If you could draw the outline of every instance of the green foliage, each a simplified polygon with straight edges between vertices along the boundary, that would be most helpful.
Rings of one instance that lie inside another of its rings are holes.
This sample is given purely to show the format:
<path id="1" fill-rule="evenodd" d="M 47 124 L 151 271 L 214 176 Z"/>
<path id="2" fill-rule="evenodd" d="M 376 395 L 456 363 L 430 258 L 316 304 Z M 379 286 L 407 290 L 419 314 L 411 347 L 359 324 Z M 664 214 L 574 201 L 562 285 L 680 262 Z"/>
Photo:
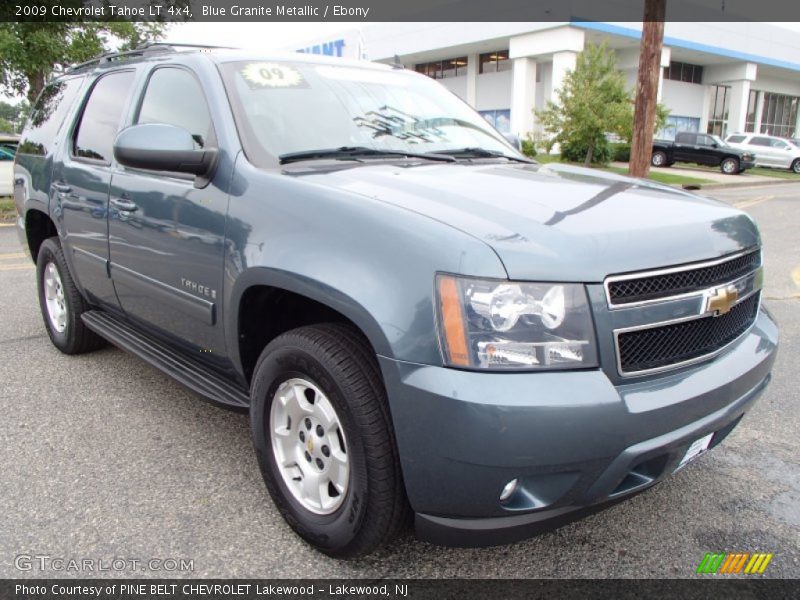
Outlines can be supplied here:
<path id="1" fill-rule="evenodd" d="M 631 92 L 627 89 L 624 74 L 617 70 L 615 54 L 603 44 L 599 46 L 588 44 L 583 52 L 578 55 L 575 69 L 566 74 L 562 87 L 557 93 L 558 102 L 549 101 L 545 110 L 535 112 L 539 120 L 550 137 L 552 143 L 559 143 L 562 147 L 562 156 L 567 160 L 581 161 L 586 165 L 607 162 L 612 156 L 607 139 L 607 134 L 614 134 L 630 142 L 632 134 L 634 106 Z M 661 105 L 658 110 L 658 122 L 662 127 L 668 113 Z"/>
<path id="2" fill-rule="evenodd" d="M 561 146 L 561 157 L 563 161 L 572 162 L 585 162 L 589 150 L 588 145 L 584 140 L 576 139 L 566 140 Z M 612 159 L 612 152 L 610 146 L 605 137 L 601 137 L 596 142 L 596 144 L 592 150 L 592 158 L 591 162 L 595 164 L 606 164 Z"/>
<path id="3" fill-rule="evenodd" d="M 521 148 L 521 152 L 526 156 L 530 158 L 534 158 L 537 154 L 536 145 L 532 137 L 528 136 L 520 141 Z"/>
<path id="4" fill-rule="evenodd" d="M 11 104 L 0 100 L 0 119 L 11 125 L 8 129 L 6 126 L 0 127 L 0 131 L 7 132 L 14 132 L 19 133 L 24 125 L 30 106 L 25 100 L 17 104 Z"/>
<path id="5" fill-rule="evenodd" d="M 630 157 L 631 147 L 630 143 L 616 143 L 611 145 L 611 160 L 618 162 L 630 162 Z"/>
<path id="6" fill-rule="evenodd" d="M 14 124 L 6 119 L 0 117 L 0 133 L 13 133 L 17 131 Z"/>
<path id="7" fill-rule="evenodd" d="M 34 101 L 51 73 L 88 60 L 112 49 L 125 50 L 135 47 L 146 41 L 157 40 L 163 35 L 165 24 L 161 22 L 148 22 L 136 23 L 120 20 L 104 22 L 46 22 L 36 21 L 0 23 L 0 85 L 7 95 L 26 95 L 30 103 Z M 36 3 L 46 7 L 49 13 L 51 6 L 57 4 L 65 8 L 77 8 L 84 5 L 84 0 L 42 0 Z M 176 1 L 171 4 L 181 4 L 185 2 Z"/>

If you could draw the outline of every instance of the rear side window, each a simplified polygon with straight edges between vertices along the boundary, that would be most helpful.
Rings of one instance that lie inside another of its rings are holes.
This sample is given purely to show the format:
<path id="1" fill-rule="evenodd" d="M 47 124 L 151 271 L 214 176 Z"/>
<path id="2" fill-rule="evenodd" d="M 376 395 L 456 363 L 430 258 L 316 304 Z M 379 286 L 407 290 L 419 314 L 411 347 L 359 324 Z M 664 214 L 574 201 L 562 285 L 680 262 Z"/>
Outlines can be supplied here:
<path id="1" fill-rule="evenodd" d="M 751 145 L 756 145 L 769 147 L 773 144 L 770 138 L 760 137 L 753 137 L 750 142 Z"/>
<path id="2" fill-rule="evenodd" d="M 99 79 L 93 88 L 84 109 L 76 132 L 73 153 L 77 157 L 95 160 L 110 164 L 112 155 L 113 143 L 119 127 L 123 109 L 134 78 L 134 71 L 122 71 L 109 74 Z"/>
<path id="3" fill-rule="evenodd" d="M 173 125 L 187 130 L 192 136 L 198 149 L 205 147 L 213 137 L 210 113 L 201 87 L 195 77 L 185 69 L 165 67 L 155 70 L 149 80 L 139 112 L 137 124 L 160 123 Z"/>
<path id="4" fill-rule="evenodd" d="M 37 100 L 25 129 L 23 138 L 18 148 L 20 154 L 47 156 L 52 152 L 55 139 L 70 107 L 75 99 L 83 81 L 83 77 L 75 77 L 70 79 L 59 80 L 45 87 Z"/>
<path id="5" fill-rule="evenodd" d="M 732 135 L 727 138 L 727 142 L 732 143 L 740 143 L 745 140 L 746 136 L 736 135 Z"/>
<path id="6" fill-rule="evenodd" d="M 676 136 L 676 142 L 681 143 L 693 144 L 697 142 L 697 134 L 691 133 L 687 133 L 678 133 Z"/>

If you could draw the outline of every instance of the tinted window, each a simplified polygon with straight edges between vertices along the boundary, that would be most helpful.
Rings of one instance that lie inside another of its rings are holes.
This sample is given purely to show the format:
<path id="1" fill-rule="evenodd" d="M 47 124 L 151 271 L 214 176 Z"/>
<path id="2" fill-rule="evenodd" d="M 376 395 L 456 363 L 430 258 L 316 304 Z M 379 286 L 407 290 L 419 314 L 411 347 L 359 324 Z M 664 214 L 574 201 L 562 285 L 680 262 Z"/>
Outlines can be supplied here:
<path id="1" fill-rule="evenodd" d="M 77 94 L 83 79 L 82 77 L 60 80 L 49 85 L 45 88 L 38 98 L 25 129 L 23 137 L 18 149 L 19 153 L 45 156 L 52 151 L 55 138 L 65 117 Z"/>
<path id="2" fill-rule="evenodd" d="M 772 140 L 772 146 L 781 149 L 787 149 L 789 145 L 779 140 Z"/>
<path id="3" fill-rule="evenodd" d="M 692 144 L 697 143 L 697 134 L 691 133 L 678 133 L 676 136 L 676 141 L 680 143 Z"/>
<path id="4" fill-rule="evenodd" d="M 11 151 L 4 148 L 0 148 L 0 162 L 5 161 L 13 161 L 14 159 L 14 155 Z"/>
<path id="5" fill-rule="evenodd" d="M 772 145 L 770 138 L 758 137 L 753 137 L 749 143 L 753 145 L 766 146 L 768 147 Z"/>
<path id="6" fill-rule="evenodd" d="M 110 74 L 100 78 L 92 90 L 84 110 L 76 133 L 74 147 L 74 155 L 78 157 L 93 159 L 111 163 L 113 143 L 118 130 L 123 108 L 134 77 L 134 71 L 124 71 Z"/>
<path id="7" fill-rule="evenodd" d="M 149 81 L 136 123 L 162 123 L 178 126 L 190 132 L 198 147 L 204 147 L 212 136 L 211 118 L 201 87 L 193 75 L 186 70 L 174 68 L 161 68 L 154 71 Z"/>
<path id="8" fill-rule="evenodd" d="M 745 136 L 741 136 L 735 135 L 734 136 L 730 136 L 727 138 L 727 142 L 730 143 L 741 143 L 745 138 Z"/>

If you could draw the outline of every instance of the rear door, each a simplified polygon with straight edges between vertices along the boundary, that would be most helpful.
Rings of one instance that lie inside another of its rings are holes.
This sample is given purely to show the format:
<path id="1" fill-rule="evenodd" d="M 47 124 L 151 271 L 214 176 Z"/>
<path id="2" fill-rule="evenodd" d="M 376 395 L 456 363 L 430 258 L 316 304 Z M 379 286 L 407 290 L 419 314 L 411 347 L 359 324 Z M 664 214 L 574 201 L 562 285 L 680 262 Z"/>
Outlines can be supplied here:
<path id="1" fill-rule="evenodd" d="M 71 268 L 84 292 L 93 303 L 118 307 L 108 269 L 108 209 L 113 145 L 130 93 L 135 76 L 135 70 L 121 70 L 104 74 L 94 82 L 75 121 L 68 132 L 53 171 L 54 215 L 63 221 L 63 241 L 71 263 Z"/>
<path id="2" fill-rule="evenodd" d="M 201 181 L 191 175 L 134 169 L 115 164 L 111 183 L 110 244 L 111 273 L 121 305 L 127 315 L 169 341 L 186 346 L 199 358 L 211 361 L 218 355 L 224 355 L 224 340 L 218 310 L 222 299 L 224 243 L 228 195 L 213 181 Z M 190 132 L 198 147 L 215 147 L 217 143 L 209 106 L 196 74 L 183 66 L 158 66 L 148 75 L 130 123 L 163 123 L 178 126 Z"/>

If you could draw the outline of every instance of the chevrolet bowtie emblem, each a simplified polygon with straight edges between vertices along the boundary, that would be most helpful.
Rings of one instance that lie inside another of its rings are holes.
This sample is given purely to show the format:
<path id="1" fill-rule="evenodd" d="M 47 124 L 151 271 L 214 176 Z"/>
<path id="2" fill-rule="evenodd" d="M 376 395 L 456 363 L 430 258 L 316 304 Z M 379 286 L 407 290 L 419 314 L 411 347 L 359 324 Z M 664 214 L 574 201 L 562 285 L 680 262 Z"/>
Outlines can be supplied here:
<path id="1" fill-rule="evenodd" d="M 705 312 L 712 312 L 716 316 L 728 313 L 737 302 L 739 297 L 739 293 L 733 285 L 714 289 L 707 298 Z"/>

